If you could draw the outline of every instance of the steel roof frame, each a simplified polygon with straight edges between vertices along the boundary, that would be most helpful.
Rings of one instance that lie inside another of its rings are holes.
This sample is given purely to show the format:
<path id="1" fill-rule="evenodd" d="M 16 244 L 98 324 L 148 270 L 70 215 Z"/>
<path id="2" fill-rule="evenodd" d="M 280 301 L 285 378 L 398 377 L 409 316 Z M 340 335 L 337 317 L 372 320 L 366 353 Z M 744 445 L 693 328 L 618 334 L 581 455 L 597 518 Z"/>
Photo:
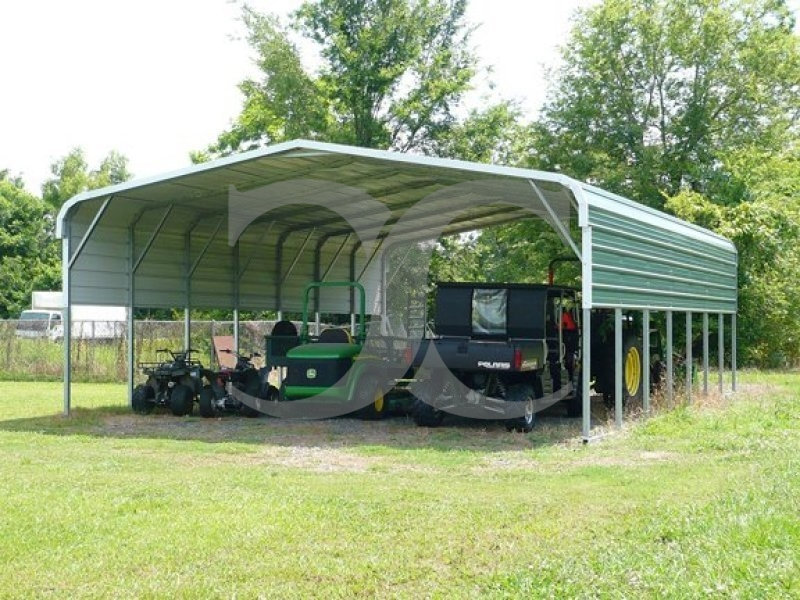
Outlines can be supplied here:
<path id="1" fill-rule="evenodd" d="M 358 272 L 355 259 L 362 245 L 335 204 L 325 207 L 337 214 L 319 216 L 305 208 L 282 210 L 277 214 L 257 217 L 252 223 L 261 230 L 247 259 L 242 259 L 242 237 L 229 244 L 226 255 L 214 255 L 233 264 L 231 278 L 219 286 L 231 286 L 234 321 L 238 325 L 242 284 L 249 269 L 276 224 L 283 223 L 274 249 L 275 307 L 283 314 L 283 291 L 311 240 L 318 233 L 312 263 L 314 279 L 327 278 L 348 246 L 350 279 L 362 279 L 380 253 L 380 284 L 385 286 L 385 256 L 394 246 L 430 239 L 423 219 L 433 219 L 429 226 L 437 228 L 440 206 L 418 213 L 419 225 L 412 224 L 398 236 L 395 226 L 403 219 L 404 212 L 443 187 L 494 180 L 508 183 L 525 182 L 545 211 L 538 215 L 550 224 L 562 240 L 582 262 L 583 325 L 588 328 L 591 309 L 599 307 L 615 310 L 615 323 L 621 323 L 621 310 L 643 310 L 647 323 L 651 310 L 666 312 L 670 340 L 673 311 L 687 312 L 687 331 L 691 330 L 691 313 L 703 314 L 706 350 L 708 313 L 732 314 L 732 346 L 735 354 L 736 270 L 738 259 L 734 245 L 713 232 L 561 174 L 300 140 L 295 140 L 166 173 L 79 194 L 64 203 L 57 217 L 56 234 L 62 240 L 65 307 L 64 326 L 69 330 L 74 274 L 95 235 L 114 211 L 129 236 L 125 256 L 130 333 L 133 328 L 136 275 L 173 214 L 191 210 L 191 219 L 169 224 L 170 235 L 183 238 L 182 275 L 184 279 L 185 339 L 188 344 L 193 278 L 221 231 L 228 208 L 225 201 L 230 188 L 240 191 L 300 180 L 328 182 L 333 186 L 359 188 L 391 211 L 376 237 L 375 246 Z M 448 220 L 443 230 L 450 234 L 496 225 L 530 216 L 527 208 L 503 201 L 478 204 L 467 213 Z M 581 239 L 579 246 L 551 203 L 550 192 L 576 210 Z M 140 253 L 135 253 L 137 226 L 146 212 L 164 209 Z M 80 236 L 73 250 L 73 220 L 88 201 L 103 200 Z M 205 217 L 218 218 L 198 256 L 191 257 L 192 232 Z M 294 233 L 306 234 L 287 269 L 283 267 L 284 245 Z M 70 335 L 65 336 L 65 412 L 69 411 Z M 336 237 L 343 237 L 323 273 L 321 264 L 325 245 Z M 584 438 L 589 437 L 588 369 L 584 374 Z M 129 335 L 129 383 L 133 376 L 133 335 Z M 287 203 L 303 204 L 307 192 L 287 197 Z M 128 201 L 142 207 L 125 222 Z M 590 360 L 587 336 L 584 340 L 584 362 Z M 314 305 L 317 321 L 321 304 L 317 292 Z M 353 324 L 354 298 L 351 289 L 349 307 Z M 393 245 L 383 247 L 390 232 L 391 227 Z M 238 351 L 238 326 L 234 327 L 234 341 Z M 385 306 L 385 290 L 381 290 L 381 306 Z M 314 194 L 326 186 L 311 188 Z M 457 209 L 460 197 L 452 198 Z"/>

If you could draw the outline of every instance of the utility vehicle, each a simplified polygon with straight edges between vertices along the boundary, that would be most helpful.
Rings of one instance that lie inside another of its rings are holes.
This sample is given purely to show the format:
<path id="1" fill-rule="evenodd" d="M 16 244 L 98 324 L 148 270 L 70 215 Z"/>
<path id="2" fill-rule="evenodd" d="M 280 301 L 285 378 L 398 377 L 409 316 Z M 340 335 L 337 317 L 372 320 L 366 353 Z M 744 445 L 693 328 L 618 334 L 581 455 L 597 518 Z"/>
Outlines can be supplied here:
<path id="1" fill-rule="evenodd" d="M 132 407 L 135 412 L 148 415 L 156 406 L 168 407 L 174 415 L 179 416 L 192 414 L 194 403 L 201 389 L 201 379 L 207 372 L 200 362 L 190 357 L 196 350 L 188 349 L 177 353 L 167 349 L 159 349 L 156 353 L 169 355 L 169 360 L 152 362 L 140 362 L 138 366 L 147 377 L 146 383 L 138 385 L 133 392 Z"/>
<path id="2" fill-rule="evenodd" d="M 313 282 L 305 286 L 302 323 L 299 335 L 289 322 L 279 322 L 267 340 L 267 362 L 270 367 L 276 366 L 286 371 L 278 395 L 278 401 L 292 401 L 314 397 L 321 402 L 336 403 L 352 407 L 353 412 L 364 418 L 380 419 L 393 409 L 397 400 L 383 392 L 394 384 L 392 373 L 403 355 L 402 349 L 397 351 L 390 342 L 367 347 L 365 304 L 365 292 L 361 283 L 347 281 Z M 308 307 L 311 291 L 335 287 L 347 287 L 357 292 L 360 303 L 357 331 L 354 337 L 345 328 L 327 328 L 315 337 L 309 334 Z"/>
<path id="3" fill-rule="evenodd" d="M 558 402 L 565 404 L 568 416 L 578 417 L 581 413 L 581 330 L 578 291 L 566 286 L 528 284 L 449 283 L 439 282 L 436 289 L 434 336 L 421 341 L 413 353 L 412 365 L 416 370 L 416 380 L 411 389 L 416 398 L 411 412 L 415 422 L 423 426 L 439 426 L 447 412 L 504 420 L 509 430 L 531 431 L 536 412 Z M 612 313 L 597 311 L 592 318 L 592 378 L 601 392 L 613 389 L 613 342 L 609 345 L 607 323 Z M 626 399 L 641 398 L 641 343 L 631 326 L 626 326 L 624 333 L 624 395 Z M 524 410 L 509 407 L 508 402 L 524 403 Z M 439 356 L 434 360 L 426 356 L 432 351 Z"/>

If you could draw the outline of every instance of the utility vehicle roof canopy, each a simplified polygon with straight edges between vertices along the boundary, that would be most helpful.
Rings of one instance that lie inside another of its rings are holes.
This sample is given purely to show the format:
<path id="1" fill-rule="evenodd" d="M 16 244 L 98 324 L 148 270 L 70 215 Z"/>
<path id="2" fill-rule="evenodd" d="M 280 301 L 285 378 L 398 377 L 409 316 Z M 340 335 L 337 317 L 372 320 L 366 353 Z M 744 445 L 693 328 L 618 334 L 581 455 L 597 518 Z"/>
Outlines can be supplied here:
<path id="1" fill-rule="evenodd" d="M 138 307 L 198 307 L 301 310 L 303 286 L 313 280 L 360 280 L 372 300 L 381 284 L 381 253 L 397 245 L 534 217 L 546 219 L 581 262 L 584 308 L 610 307 L 688 310 L 699 312 L 736 313 L 737 253 L 731 242 L 709 231 L 560 174 L 434 158 L 316 142 L 297 140 L 82 194 L 70 199 L 58 214 L 57 233 L 63 240 L 65 286 L 72 304 L 134 305 Z M 326 295 L 324 311 L 348 313 L 354 310 L 347 289 Z"/>

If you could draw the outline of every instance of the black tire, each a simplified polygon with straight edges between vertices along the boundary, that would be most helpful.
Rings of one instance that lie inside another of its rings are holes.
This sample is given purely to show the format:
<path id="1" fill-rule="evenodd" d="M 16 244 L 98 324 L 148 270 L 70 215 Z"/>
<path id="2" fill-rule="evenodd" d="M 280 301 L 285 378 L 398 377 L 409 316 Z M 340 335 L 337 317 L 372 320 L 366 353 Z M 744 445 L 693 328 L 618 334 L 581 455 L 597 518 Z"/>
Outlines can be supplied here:
<path id="1" fill-rule="evenodd" d="M 357 413 L 361 418 L 369 420 L 381 420 L 387 413 L 388 404 L 383 392 L 380 388 L 378 378 L 373 375 L 368 374 L 361 377 L 355 386 L 355 390 L 353 396 L 353 405 L 361 407 Z"/>
<path id="2" fill-rule="evenodd" d="M 243 392 L 251 397 L 262 398 L 260 393 L 261 389 L 260 378 L 257 371 L 253 370 L 246 373 L 243 377 Z M 243 403 L 239 411 L 241 415 L 247 418 L 259 418 L 263 413 Z"/>
<path id="3" fill-rule="evenodd" d="M 215 401 L 216 397 L 213 388 L 208 385 L 202 388 L 199 395 L 198 405 L 200 416 L 206 418 L 212 418 L 217 416 L 218 412 Z"/>
<path id="4" fill-rule="evenodd" d="M 510 386 L 506 394 L 506 400 L 510 402 L 522 402 L 526 403 L 526 410 L 523 416 L 506 420 L 505 424 L 508 431 L 514 431 L 524 433 L 530 432 L 533 428 L 535 421 L 535 413 L 534 400 L 536 396 L 535 387 L 532 383 L 523 383 Z"/>
<path id="5" fill-rule="evenodd" d="M 243 404 L 242 405 L 239 412 L 243 416 L 247 418 L 256 418 L 260 417 L 263 413 L 247 405 Z"/>
<path id="6" fill-rule="evenodd" d="M 583 408 L 582 399 L 583 379 L 581 369 L 577 369 L 575 373 L 575 380 L 573 394 L 566 400 L 567 414 L 567 418 L 577 418 L 582 416 Z"/>
<path id="7" fill-rule="evenodd" d="M 155 396 L 154 390 L 149 385 L 141 384 L 134 389 L 132 397 L 132 409 L 135 413 L 145 415 L 151 413 L 155 407 L 153 400 Z"/>
<path id="8" fill-rule="evenodd" d="M 191 415 L 193 410 L 194 396 L 191 388 L 182 384 L 177 384 L 172 389 L 169 402 L 172 413 L 176 416 L 184 416 Z"/>
<path id="9" fill-rule="evenodd" d="M 411 410 L 411 416 L 416 425 L 423 427 L 427 427 L 432 428 L 440 426 L 446 414 L 442 411 L 437 409 L 426 402 L 418 398 L 414 403 Z"/>

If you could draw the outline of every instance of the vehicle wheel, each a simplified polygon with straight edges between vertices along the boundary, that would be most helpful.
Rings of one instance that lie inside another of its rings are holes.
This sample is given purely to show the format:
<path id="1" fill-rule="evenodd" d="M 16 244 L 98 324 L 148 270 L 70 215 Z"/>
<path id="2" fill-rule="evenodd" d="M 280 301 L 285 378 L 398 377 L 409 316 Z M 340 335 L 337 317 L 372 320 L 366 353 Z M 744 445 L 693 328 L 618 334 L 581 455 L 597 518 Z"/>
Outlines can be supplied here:
<path id="1" fill-rule="evenodd" d="M 424 427 L 438 427 L 443 421 L 445 414 L 443 411 L 437 409 L 421 399 L 416 399 L 412 407 L 411 412 L 412 418 L 416 425 Z"/>
<path id="2" fill-rule="evenodd" d="M 354 404 L 362 407 L 358 413 L 362 418 L 372 420 L 378 420 L 383 418 L 387 413 L 388 405 L 383 392 L 380 388 L 379 383 L 377 378 L 371 375 L 367 375 L 357 382 L 353 400 Z"/>
<path id="3" fill-rule="evenodd" d="M 194 399 L 192 391 L 189 387 L 181 384 L 174 386 L 170 395 L 170 406 L 172 413 L 176 416 L 183 416 L 190 415 L 193 410 Z"/>
<path id="4" fill-rule="evenodd" d="M 567 418 L 577 418 L 582 416 L 582 409 L 583 407 L 582 400 L 583 378 L 581 370 L 577 369 L 575 373 L 575 381 L 573 395 L 567 399 Z"/>
<path id="5" fill-rule="evenodd" d="M 148 414 L 152 412 L 155 406 L 153 400 L 155 396 L 154 391 L 149 385 L 142 384 L 135 387 L 132 397 L 132 409 L 135 413 L 142 414 Z"/>
<path id="6" fill-rule="evenodd" d="M 241 415 L 247 418 L 259 418 L 262 414 L 261 412 L 249 406 L 242 404 L 240 411 Z"/>
<path id="7" fill-rule="evenodd" d="M 198 407 L 200 415 L 205 418 L 211 418 L 217 416 L 218 412 L 215 401 L 215 395 L 212 387 L 208 385 L 202 388 L 199 395 Z"/>
<path id="8" fill-rule="evenodd" d="M 642 343 L 638 336 L 632 334 L 625 337 L 623 344 L 623 404 L 633 403 L 637 402 L 641 403 L 643 395 L 642 388 L 643 377 L 642 352 Z"/>
<path id="9" fill-rule="evenodd" d="M 641 403 L 643 395 L 642 388 L 643 377 L 642 350 L 642 341 L 634 334 L 626 334 L 623 339 L 622 358 L 622 403 L 624 407 L 632 403 Z M 610 389 L 603 392 L 603 400 L 606 407 L 611 410 L 615 407 L 614 390 L 614 381 L 615 375 L 613 358 L 609 366 L 611 373 L 609 383 Z"/>
<path id="10" fill-rule="evenodd" d="M 525 402 L 525 412 L 523 416 L 506 420 L 506 430 L 526 433 L 531 431 L 534 425 L 535 419 L 534 400 L 536 396 L 534 385 L 527 383 L 511 385 L 506 394 L 506 400 L 510 402 Z"/>
<path id="11" fill-rule="evenodd" d="M 242 391 L 249 396 L 257 398 L 262 398 L 260 388 L 261 386 L 259 377 L 257 371 L 254 370 L 243 377 L 244 379 Z M 255 418 L 260 417 L 263 413 L 245 404 L 242 404 L 239 411 L 242 416 L 249 418 Z"/>

